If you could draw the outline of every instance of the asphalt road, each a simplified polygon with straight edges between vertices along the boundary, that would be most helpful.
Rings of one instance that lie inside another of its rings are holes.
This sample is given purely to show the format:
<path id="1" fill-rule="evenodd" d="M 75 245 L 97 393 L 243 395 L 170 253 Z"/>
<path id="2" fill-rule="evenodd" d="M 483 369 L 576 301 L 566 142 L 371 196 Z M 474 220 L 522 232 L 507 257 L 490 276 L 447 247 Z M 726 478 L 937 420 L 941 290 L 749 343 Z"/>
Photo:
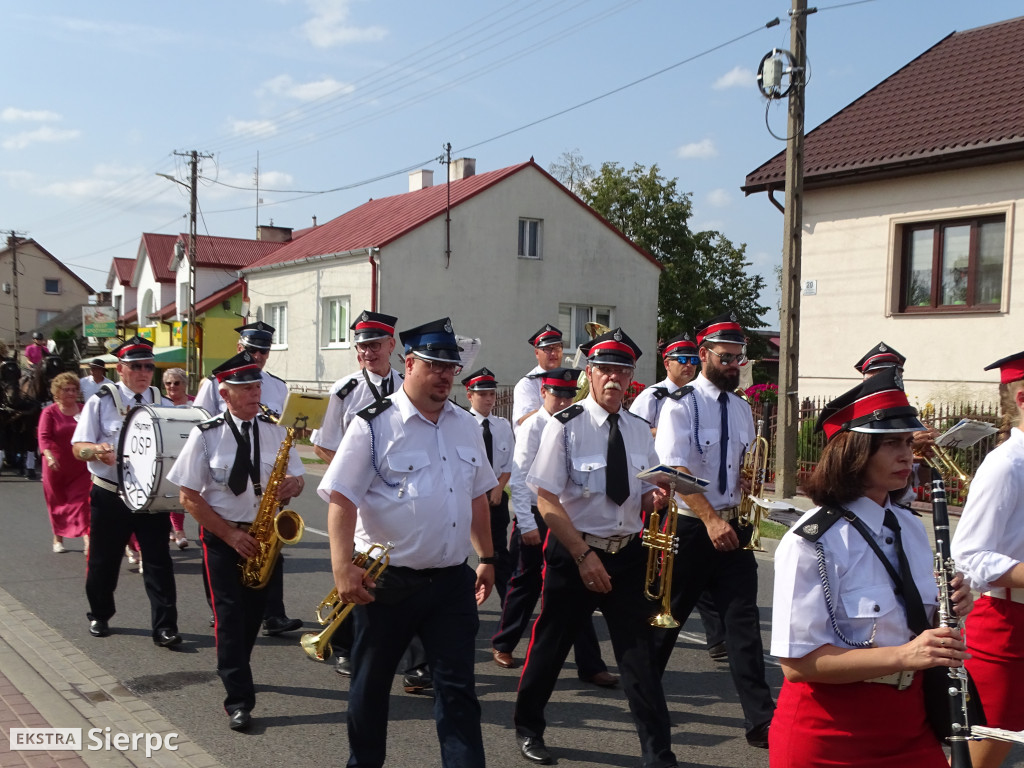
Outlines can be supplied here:
<path id="1" fill-rule="evenodd" d="M 195 522 L 186 517 L 186 529 L 193 543 L 186 551 L 172 550 L 178 587 L 179 627 L 186 643 L 173 650 L 159 649 L 149 641 L 149 610 L 139 574 L 125 562 L 117 592 L 118 612 L 111 622 L 113 634 L 101 640 L 88 635 L 81 541 L 70 541 L 68 554 L 53 555 L 41 484 L 5 475 L 0 478 L 4 523 L 0 548 L 0 582 L 7 591 L 229 768 L 276 768 L 283 764 L 336 765 L 348 758 L 344 720 L 348 682 L 328 665 L 309 660 L 298 645 L 299 633 L 258 640 L 253 659 L 258 698 L 253 730 L 243 735 L 230 732 L 221 705 L 224 690 L 215 674 L 214 640 L 202 588 Z M 666 673 L 665 686 L 674 727 L 674 746 L 681 763 L 702 767 L 721 766 L 759 768 L 768 765 L 767 751 L 750 748 L 744 740 L 742 716 L 727 668 L 708 659 L 698 621 L 690 619 Z M 637 766 L 638 742 L 621 691 L 601 689 L 579 682 L 569 661 L 547 712 L 549 724 L 546 740 L 562 766 Z M 314 495 L 316 477 L 310 477 L 306 493 L 292 504 L 308 526 L 303 541 L 287 550 L 285 592 L 288 615 L 305 619 L 308 631 L 319 631 L 312 612 L 330 587 L 325 505 Z M 498 618 L 495 594 L 481 608 L 482 625 L 477 647 L 477 687 L 483 710 L 483 734 L 489 762 L 495 766 L 527 765 L 518 754 L 511 722 L 518 672 L 496 668 L 489 655 L 489 640 Z M 397 677 L 391 703 L 388 764 L 396 766 L 439 766 L 431 698 L 404 694 Z M 770 557 L 760 555 L 762 632 L 768 648 L 772 581 Z M 596 621 L 606 660 L 615 669 L 604 623 Z M 769 660 L 768 682 L 776 692 L 783 681 L 778 666 Z M 1007 765 L 1024 768 L 1024 758 Z M 306 467 L 313 475 L 322 468 Z"/>

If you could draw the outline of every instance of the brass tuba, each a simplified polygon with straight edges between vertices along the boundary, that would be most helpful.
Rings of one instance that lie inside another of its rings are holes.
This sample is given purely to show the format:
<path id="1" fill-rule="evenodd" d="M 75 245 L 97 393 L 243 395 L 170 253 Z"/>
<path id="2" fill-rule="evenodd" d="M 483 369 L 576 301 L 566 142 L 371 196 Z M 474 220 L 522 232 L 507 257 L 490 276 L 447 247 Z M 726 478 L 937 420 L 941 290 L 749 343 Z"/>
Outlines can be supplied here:
<path id="1" fill-rule="evenodd" d="M 750 488 L 740 501 L 738 513 L 738 522 L 741 527 L 752 527 L 751 537 L 744 549 L 756 551 L 764 551 L 761 546 L 760 525 L 762 514 L 762 507 L 755 501 L 763 496 L 764 485 L 767 472 L 768 443 L 764 435 L 765 419 L 759 419 L 757 433 L 753 446 L 745 453 L 741 476 L 748 479 Z"/>
<path id="2" fill-rule="evenodd" d="M 675 628 L 681 625 L 671 614 L 671 588 L 673 572 L 674 558 L 678 550 L 678 539 L 676 534 L 678 515 L 678 507 L 673 486 L 664 519 L 664 528 L 661 517 L 656 511 L 649 514 L 649 524 L 643 535 L 643 546 L 649 548 L 645 585 L 645 595 L 649 600 L 660 601 L 660 612 L 649 620 L 650 625 L 662 628 Z"/>
<path id="3" fill-rule="evenodd" d="M 259 549 L 256 555 L 245 560 L 240 564 L 242 582 L 244 586 L 255 589 L 262 589 L 267 585 L 283 544 L 295 544 L 301 539 L 304 529 L 304 522 L 297 513 L 289 509 L 278 511 L 280 504 L 277 498 L 277 491 L 286 474 L 290 449 L 293 443 L 295 430 L 289 427 L 276 457 L 274 466 L 263 493 L 257 514 L 249 530 L 249 534 L 256 539 Z"/>
<path id="4" fill-rule="evenodd" d="M 330 643 L 330 639 L 351 611 L 355 604 L 341 602 L 336 586 L 319 604 L 315 613 L 318 623 L 325 627 L 320 633 L 304 633 L 300 639 L 300 645 L 310 658 L 319 661 L 323 661 L 331 657 L 333 650 Z M 375 580 L 385 570 L 389 563 L 389 552 L 395 546 L 389 542 L 385 544 L 372 544 L 366 553 L 356 553 L 353 557 L 353 564 L 366 568 L 367 576 Z"/>

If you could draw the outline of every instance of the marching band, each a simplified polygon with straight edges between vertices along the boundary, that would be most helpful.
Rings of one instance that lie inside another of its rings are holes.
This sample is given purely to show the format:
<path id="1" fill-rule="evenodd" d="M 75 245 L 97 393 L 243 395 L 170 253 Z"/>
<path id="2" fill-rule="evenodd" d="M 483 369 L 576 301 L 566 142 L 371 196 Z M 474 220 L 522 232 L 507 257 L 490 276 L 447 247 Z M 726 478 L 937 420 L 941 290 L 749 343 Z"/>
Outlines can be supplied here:
<path id="1" fill-rule="evenodd" d="M 750 524 L 738 510 L 751 488 L 740 468 L 755 442 L 750 406 L 734 393 L 746 358 L 746 335 L 731 312 L 711 318 L 663 349 L 669 377 L 627 410 L 623 401 L 642 350 L 621 328 L 609 329 L 579 347 L 586 361 L 584 397 L 570 405 L 580 371 L 562 367 L 563 334 L 549 323 L 530 338 L 539 365 L 517 384 L 512 423 L 491 413 L 498 381 L 486 367 L 463 378 L 472 408 L 464 411 L 449 399 L 463 359 L 450 319 L 444 318 L 400 333 L 405 365 L 391 369 L 396 317 L 365 311 L 352 326 L 360 346 L 360 371 L 336 383 L 320 430 L 314 449 L 329 465 L 317 492 L 328 506 L 333 605 L 329 630 L 315 636 L 318 660 L 330 656 L 330 637 L 346 620 L 342 674 L 351 674 L 347 717 L 350 766 L 382 766 L 386 759 L 389 688 L 403 653 L 417 637 L 433 693 L 442 766 L 484 766 L 485 753 L 474 673 L 478 611 L 499 578 L 503 615 L 490 650 L 500 668 L 519 666 L 511 654 L 539 595 L 542 599 L 525 655 L 511 726 L 524 761 L 553 765 L 558 750 L 545 743 L 545 710 L 570 647 L 586 648 L 596 608 L 605 618 L 645 766 L 675 767 L 663 674 L 679 630 L 650 626 L 659 605 L 644 596 L 644 581 L 661 577 L 665 608 L 682 623 L 705 592 L 722 618 L 730 669 L 743 709 L 747 742 L 767 750 L 772 768 L 836 765 L 944 766 L 950 741 L 969 741 L 969 752 L 954 751 L 953 768 L 996 768 L 1024 730 L 1024 709 L 1013 701 L 1024 677 L 1024 351 L 998 360 L 1004 438 L 977 470 L 946 561 L 934 563 L 926 531 L 907 504 L 920 464 L 930 461 L 937 433 L 921 424 L 902 387 L 903 356 L 881 342 L 855 365 L 865 379 L 824 407 L 816 426 L 827 442 L 816 468 L 803 487 L 815 505 L 785 533 L 776 553 L 771 650 L 785 675 L 776 706 L 765 678 Z M 209 413 L 197 418 L 175 462 L 152 469 L 181 491 L 176 499 L 198 522 L 215 623 L 217 663 L 230 730 L 247 731 L 256 701 L 250 659 L 266 607 L 269 576 L 280 587 L 279 540 L 296 541 L 280 508 L 303 489 L 302 465 L 279 418 L 286 409 L 284 382 L 263 371 L 273 329 L 260 322 L 240 328 L 239 354 L 218 367 L 200 392 Z M 92 473 L 90 542 L 86 581 L 91 635 L 109 636 L 121 553 L 133 533 L 141 545 L 154 644 L 168 648 L 181 644 L 165 505 L 128 504 L 134 468 L 120 463 L 133 409 L 170 406 L 153 386 L 153 343 L 136 336 L 117 347 L 119 383 L 106 383 L 87 401 L 71 442 L 74 454 Z M 645 572 L 646 517 L 658 513 L 655 523 L 675 544 L 660 547 L 661 574 Z M 963 680 L 964 722 L 934 715 L 947 678 Z M 699 492 L 682 494 L 637 476 L 658 466 L 692 476 Z M 262 584 L 247 579 L 246 563 L 269 550 Z M 510 478 L 513 549 L 507 548 Z M 594 650 L 594 665 L 616 685 Z"/>

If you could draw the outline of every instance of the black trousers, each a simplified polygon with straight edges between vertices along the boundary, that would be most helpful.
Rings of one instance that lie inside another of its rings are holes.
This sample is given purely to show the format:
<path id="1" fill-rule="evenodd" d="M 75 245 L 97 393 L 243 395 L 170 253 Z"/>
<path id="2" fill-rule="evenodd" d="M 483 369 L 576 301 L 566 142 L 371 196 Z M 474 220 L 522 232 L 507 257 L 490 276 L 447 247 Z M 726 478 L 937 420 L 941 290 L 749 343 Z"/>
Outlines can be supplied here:
<path id="1" fill-rule="evenodd" d="M 86 575 L 86 593 L 90 608 L 87 618 L 108 621 L 116 612 L 114 593 L 116 589 L 126 546 L 132 534 L 136 535 L 144 565 L 142 577 L 151 608 L 151 626 L 154 639 L 159 630 L 177 631 L 176 587 L 168 544 L 171 527 L 168 512 L 146 513 L 132 513 L 116 493 L 93 485 L 91 491 L 90 544 Z"/>
<path id="2" fill-rule="evenodd" d="M 513 560 L 509 552 L 508 539 L 508 527 L 510 518 L 508 494 L 502 493 L 500 504 L 490 506 L 490 526 L 493 550 L 494 556 L 498 558 L 495 567 L 495 589 L 499 596 L 501 604 L 505 602 L 509 581 L 513 571 Z"/>
<path id="3" fill-rule="evenodd" d="M 532 510 L 542 543 L 537 545 L 524 545 L 518 524 L 513 527 L 510 550 L 516 564 L 509 583 L 509 588 L 504 601 L 497 631 L 492 638 L 492 647 L 511 654 L 526 632 L 533 617 L 533 611 L 541 594 L 544 560 L 543 543 L 548 534 L 548 529 L 537 509 L 533 506 Z M 574 655 L 578 676 L 582 679 L 588 679 L 601 672 L 608 670 L 602 658 L 592 616 L 588 616 L 583 622 L 573 643 Z"/>
<path id="4" fill-rule="evenodd" d="M 709 593 L 724 624 L 730 671 L 743 710 L 747 732 L 770 721 L 774 712 L 774 703 L 766 681 L 757 597 L 757 564 L 753 551 L 741 549 L 725 552 L 716 551 L 701 520 L 680 515 L 678 521 L 679 550 L 674 562 L 671 606 L 673 615 L 681 624 L 686 621 L 704 591 Z M 656 629 L 658 644 L 658 669 L 663 674 L 681 629 Z"/>
<path id="5" fill-rule="evenodd" d="M 656 606 L 643 596 L 646 554 L 638 536 L 617 554 L 596 553 L 611 578 L 612 588 L 608 594 L 599 594 L 586 589 L 579 575 L 579 569 L 571 556 L 555 537 L 548 535 L 544 551 L 546 563 L 541 611 L 534 626 L 533 637 L 524 665 L 514 712 L 517 736 L 542 738 L 546 725 L 544 712 L 570 647 L 587 618 L 599 607 L 606 618 L 623 688 L 638 734 L 645 768 L 657 768 L 677 765 L 672 751 L 669 716 L 655 659 L 654 632 L 648 621 Z"/>
<path id="6" fill-rule="evenodd" d="M 347 723 L 350 753 L 349 768 L 377 768 L 385 763 L 390 689 L 399 661 L 415 634 L 421 639 L 432 674 L 435 697 L 434 712 L 443 768 L 483 768 L 485 762 L 481 731 L 481 711 L 474 687 L 475 637 L 480 626 L 474 592 L 475 572 L 465 564 L 421 571 L 390 566 L 378 581 L 374 602 L 356 606 L 349 618 L 354 621 L 353 672 L 349 689 Z"/>
<path id="7" fill-rule="evenodd" d="M 240 708 L 251 710 L 255 707 L 255 691 L 250 663 L 251 655 L 263 618 L 267 597 L 266 589 L 253 589 L 242 585 L 239 568 L 244 559 L 223 540 L 205 529 L 201 529 L 200 536 L 204 553 L 204 567 L 211 590 L 213 604 L 218 674 L 225 688 L 224 708 L 229 714 Z M 282 560 L 278 558 L 273 574 L 280 570 Z"/>

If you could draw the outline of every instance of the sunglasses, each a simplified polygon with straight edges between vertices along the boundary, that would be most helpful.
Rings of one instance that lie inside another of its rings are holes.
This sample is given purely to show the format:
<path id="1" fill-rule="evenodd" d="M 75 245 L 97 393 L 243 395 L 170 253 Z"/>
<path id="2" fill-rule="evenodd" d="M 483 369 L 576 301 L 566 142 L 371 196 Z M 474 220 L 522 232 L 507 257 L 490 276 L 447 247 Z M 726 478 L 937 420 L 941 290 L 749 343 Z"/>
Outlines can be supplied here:
<path id="1" fill-rule="evenodd" d="M 747 355 L 742 353 L 738 354 L 724 353 L 719 353 L 708 348 L 709 352 L 717 356 L 722 364 L 727 366 L 734 363 L 737 365 L 741 366 L 746 363 L 748 359 Z"/>
<path id="2" fill-rule="evenodd" d="M 132 371 L 150 371 L 150 372 L 155 370 L 155 364 L 151 363 L 129 363 L 128 368 Z"/>
<path id="3" fill-rule="evenodd" d="M 699 365 L 700 361 L 699 356 L 693 355 L 677 355 L 675 356 L 670 356 L 668 359 L 676 362 L 682 365 Z"/>

